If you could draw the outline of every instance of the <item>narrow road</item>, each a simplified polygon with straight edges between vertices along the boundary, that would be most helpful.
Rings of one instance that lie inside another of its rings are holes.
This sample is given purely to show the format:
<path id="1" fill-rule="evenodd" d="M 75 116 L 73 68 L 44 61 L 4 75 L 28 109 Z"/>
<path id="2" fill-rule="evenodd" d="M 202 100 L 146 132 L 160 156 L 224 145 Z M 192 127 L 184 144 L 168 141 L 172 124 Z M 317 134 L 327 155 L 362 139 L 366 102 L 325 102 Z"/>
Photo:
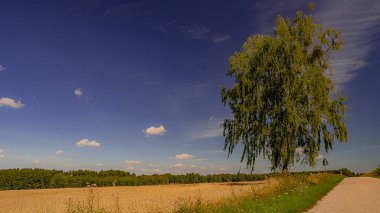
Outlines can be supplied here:
<path id="1" fill-rule="evenodd" d="M 376 213 L 380 213 L 380 179 L 368 177 L 355 177 L 351 178 L 346 178 L 315 205 L 312 209 L 307 212 L 311 213 Z"/>

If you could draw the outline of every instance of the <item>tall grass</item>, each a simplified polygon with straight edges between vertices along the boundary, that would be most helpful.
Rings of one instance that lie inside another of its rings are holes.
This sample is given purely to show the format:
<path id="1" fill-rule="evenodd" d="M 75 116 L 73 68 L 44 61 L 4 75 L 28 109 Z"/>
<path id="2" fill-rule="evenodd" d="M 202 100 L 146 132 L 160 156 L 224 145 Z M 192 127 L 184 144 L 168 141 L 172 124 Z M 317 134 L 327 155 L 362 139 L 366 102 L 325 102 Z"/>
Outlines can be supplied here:
<path id="1" fill-rule="evenodd" d="M 344 176 L 327 174 L 320 174 L 316 175 L 293 175 L 276 179 L 264 189 L 257 191 L 253 191 L 249 195 L 242 197 L 233 197 L 214 204 L 203 204 L 199 201 L 178 206 L 175 212 L 261 212 L 303 212 L 309 209 L 322 197 L 326 194 L 344 178 Z"/>
<path id="2" fill-rule="evenodd" d="M 117 213 L 121 213 L 122 212 L 120 208 L 119 200 L 119 196 L 115 196 L 114 201 L 114 207 L 113 211 L 107 210 L 104 208 L 100 208 L 99 199 L 99 194 L 92 188 L 91 187 L 88 191 L 88 195 L 86 200 L 84 202 L 82 201 L 69 199 L 69 200 L 66 205 L 66 212 L 69 213 Z"/>

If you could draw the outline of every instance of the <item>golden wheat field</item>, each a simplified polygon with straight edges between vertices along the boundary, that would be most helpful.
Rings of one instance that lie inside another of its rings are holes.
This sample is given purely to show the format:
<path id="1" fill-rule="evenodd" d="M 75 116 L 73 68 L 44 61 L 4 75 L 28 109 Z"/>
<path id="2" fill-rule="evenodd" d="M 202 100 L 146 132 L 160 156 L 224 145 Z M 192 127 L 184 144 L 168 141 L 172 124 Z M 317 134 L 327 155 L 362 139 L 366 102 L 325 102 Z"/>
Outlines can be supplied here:
<path id="1" fill-rule="evenodd" d="M 26 190 L 20 190 L 0 191 L 0 213 L 13 212 L 65 212 L 74 206 L 90 206 L 96 209 L 103 209 L 113 212 L 170 212 L 183 203 L 200 201 L 202 202 L 216 202 L 222 199 L 234 196 L 241 196 L 253 190 L 257 190 L 267 185 L 267 181 L 260 181 L 256 182 L 246 182 L 237 184 L 219 183 L 210 183 L 177 185 L 139 186 L 111 187 L 83 188 L 48 189 Z"/>

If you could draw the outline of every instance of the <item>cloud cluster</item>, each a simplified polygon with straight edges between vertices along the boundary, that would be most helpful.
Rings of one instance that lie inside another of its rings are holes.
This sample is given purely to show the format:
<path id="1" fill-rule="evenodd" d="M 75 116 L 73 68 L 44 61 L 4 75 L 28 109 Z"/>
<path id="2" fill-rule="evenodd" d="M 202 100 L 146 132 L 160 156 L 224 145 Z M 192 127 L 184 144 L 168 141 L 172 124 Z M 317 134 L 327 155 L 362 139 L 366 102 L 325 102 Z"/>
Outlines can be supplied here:
<path id="1" fill-rule="evenodd" d="M 0 98 L 0 107 L 9 107 L 15 109 L 20 109 L 24 107 L 26 105 L 24 104 L 20 101 L 15 101 L 14 99 L 3 97 L 4 98 Z"/>
<path id="2" fill-rule="evenodd" d="M 99 144 L 101 143 L 94 140 L 90 141 L 90 140 L 85 138 L 85 139 L 80 140 L 76 142 L 76 146 L 81 147 L 100 147 L 101 144 Z"/>
<path id="3" fill-rule="evenodd" d="M 177 159 L 189 159 L 195 157 L 193 155 L 187 154 L 179 154 L 175 156 Z"/>
<path id="4" fill-rule="evenodd" d="M 380 1 L 366 0 L 357 1 L 349 0 L 350 1 L 342 0 L 329 1 L 325 0 L 320 6 L 317 3 L 316 16 L 324 26 L 334 28 L 341 32 L 344 42 L 342 50 L 332 57 L 332 65 L 337 71 L 334 76 L 334 81 L 341 85 L 349 81 L 355 77 L 357 71 L 368 63 L 368 57 L 370 53 L 374 48 L 375 37 L 380 32 L 380 17 L 379 13 L 380 9 Z"/>
<path id="5" fill-rule="evenodd" d="M 341 51 L 331 57 L 332 66 L 336 71 L 333 77 L 338 86 L 342 86 L 356 76 L 356 73 L 368 63 L 370 54 L 374 49 L 377 36 L 380 30 L 380 1 L 368 0 L 363 0 L 359 1 L 353 0 L 321 0 L 316 5 L 313 15 L 316 21 L 326 27 L 335 29 L 342 33 L 344 43 Z M 276 22 L 276 18 L 278 14 L 285 16 L 292 16 L 296 10 L 305 6 L 306 1 L 267 1 L 262 3 L 253 5 L 255 9 L 259 8 L 259 12 L 255 13 L 253 19 L 259 28 L 257 32 L 266 34 L 273 32 L 273 27 Z"/>
<path id="6" fill-rule="evenodd" d="M 162 125 L 161 125 L 157 127 L 152 126 L 148 128 L 145 130 L 144 131 L 145 134 L 150 136 L 155 135 L 164 135 L 166 132 L 166 130 L 164 126 Z"/>

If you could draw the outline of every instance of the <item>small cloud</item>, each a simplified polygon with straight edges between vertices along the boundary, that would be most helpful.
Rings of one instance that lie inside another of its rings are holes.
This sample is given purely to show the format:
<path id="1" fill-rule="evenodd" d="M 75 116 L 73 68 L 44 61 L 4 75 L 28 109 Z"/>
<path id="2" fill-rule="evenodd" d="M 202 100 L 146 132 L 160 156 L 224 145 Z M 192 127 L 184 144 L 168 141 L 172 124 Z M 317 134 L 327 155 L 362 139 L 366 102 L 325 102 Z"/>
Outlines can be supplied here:
<path id="1" fill-rule="evenodd" d="M 180 154 L 176 155 L 176 158 L 179 159 L 189 159 L 195 157 L 193 155 L 187 154 Z"/>
<path id="2" fill-rule="evenodd" d="M 2 149 L 0 149 L 0 159 L 4 158 L 4 150 Z"/>
<path id="3" fill-rule="evenodd" d="M 159 164 L 149 164 L 150 167 L 155 167 L 159 166 Z"/>
<path id="4" fill-rule="evenodd" d="M 223 172 L 227 171 L 227 169 L 223 167 L 219 169 L 219 170 Z"/>
<path id="5" fill-rule="evenodd" d="M 133 171 L 134 169 L 134 167 L 132 166 L 128 166 L 127 169 L 129 171 Z"/>
<path id="6" fill-rule="evenodd" d="M 192 126 L 189 127 L 190 130 L 188 132 L 188 137 L 193 140 L 200 140 L 219 137 L 223 136 L 223 128 L 220 126 L 223 124 L 223 120 L 219 118 L 215 117 L 210 117 L 210 118 L 199 120 L 193 123 L 188 124 Z"/>
<path id="7" fill-rule="evenodd" d="M 190 165 L 191 168 L 196 168 L 198 166 L 194 165 Z"/>
<path id="8" fill-rule="evenodd" d="M 102 163 L 99 163 L 95 164 L 95 166 L 103 166 L 103 164 Z"/>
<path id="9" fill-rule="evenodd" d="M 153 26 L 153 30 L 154 29 L 158 30 L 164 33 L 166 33 L 170 30 L 169 29 L 174 27 L 178 22 L 178 20 L 175 20 L 171 21 L 161 25 Z"/>
<path id="10" fill-rule="evenodd" d="M 76 95 L 78 98 L 82 96 L 83 94 L 83 89 L 82 88 L 78 88 L 74 90 L 75 97 Z"/>
<path id="11" fill-rule="evenodd" d="M 148 128 L 143 132 L 147 135 L 164 135 L 166 132 L 167 131 L 163 125 L 158 126 L 160 127 L 156 127 L 152 126 Z"/>
<path id="12" fill-rule="evenodd" d="M 0 63 L 0 72 L 4 71 L 6 68 L 2 65 Z"/>
<path id="13" fill-rule="evenodd" d="M 178 27 L 180 28 L 179 29 L 186 37 L 194 39 L 202 39 L 204 38 L 206 34 L 210 32 L 210 30 L 208 27 L 201 25 L 190 26 L 188 25 L 183 25 Z"/>
<path id="14" fill-rule="evenodd" d="M 143 2 L 136 2 L 132 3 L 127 3 L 119 4 L 118 6 L 110 8 L 107 9 L 104 14 L 105 17 L 112 17 L 114 16 L 126 21 L 135 16 L 143 13 L 142 9 L 143 5 Z"/>
<path id="15" fill-rule="evenodd" d="M 34 164 L 39 164 L 41 162 L 38 160 L 34 160 Z"/>
<path id="16" fill-rule="evenodd" d="M 184 164 L 178 163 L 180 164 L 175 164 L 171 167 L 176 168 L 184 168 L 185 166 L 185 164 Z"/>
<path id="17" fill-rule="evenodd" d="M 56 152 L 56 155 L 62 155 L 63 154 L 63 150 L 56 150 L 55 154 Z"/>
<path id="18" fill-rule="evenodd" d="M 94 140 L 91 141 L 87 139 L 84 139 L 77 141 L 76 146 L 81 147 L 100 147 L 101 144 L 98 142 Z"/>
<path id="19" fill-rule="evenodd" d="M 134 165 L 142 163 L 140 162 L 142 161 L 130 160 L 126 160 L 123 162 L 127 165 L 131 165 L 130 166 Z"/>
<path id="20" fill-rule="evenodd" d="M 143 172 L 151 172 L 156 173 L 160 172 L 160 169 L 149 169 L 141 168 L 140 171 Z"/>
<path id="21" fill-rule="evenodd" d="M 216 44 L 223 42 L 229 39 L 231 37 L 228 35 L 216 35 L 218 36 L 214 36 L 212 39 L 212 42 Z"/>
<path id="22" fill-rule="evenodd" d="M 9 107 L 15 109 L 20 109 L 24 107 L 26 105 L 24 104 L 20 101 L 15 101 L 14 99 L 3 97 L 5 98 L 0 98 L 0 107 Z"/>

